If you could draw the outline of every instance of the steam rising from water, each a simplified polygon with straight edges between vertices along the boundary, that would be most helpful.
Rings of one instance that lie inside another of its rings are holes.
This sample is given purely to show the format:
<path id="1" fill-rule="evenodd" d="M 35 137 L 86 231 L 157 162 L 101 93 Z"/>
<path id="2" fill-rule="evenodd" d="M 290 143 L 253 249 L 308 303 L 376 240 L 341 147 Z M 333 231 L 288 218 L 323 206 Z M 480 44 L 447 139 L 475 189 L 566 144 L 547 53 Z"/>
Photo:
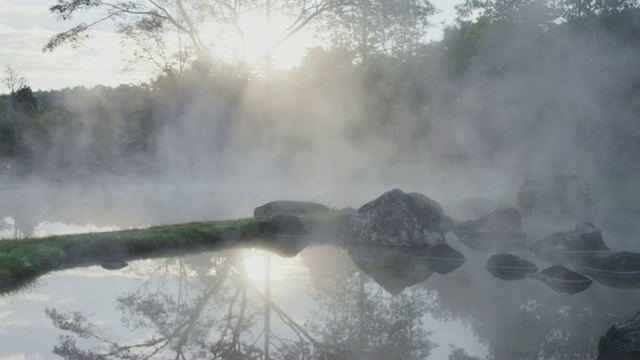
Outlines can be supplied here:
<path id="1" fill-rule="evenodd" d="M 354 69 L 348 64 L 328 61 L 338 55 L 317 50 L 299 69 L 274 74 L 272 80 L 259 79 L 243 80 L 222 73 L 211 77 L 196 72 L 179 83 L 161 82 L 153 95 L 133 92 L 118 99 L 108 90 L 93 89 L 90 96 L 69 91 L 64 105 L 80 117 L 75 151 L 63 147 L 70 135 L 61 133 L 54 143 L 60 143 L 47 152 L 46 164 L 91 161 L 116 170 L 117 174 L 101 185 L 79 189 L 63 187 L 50 192 L 28 190 L 12 199 L 48 213 L 84 214 L 88 210 L 105 225 L 132 226 L 250 216 L 253 208 L 267 201 L 284 198 L 316 201 L 336 207 L 357 207 L 391 188 L 422 192 L 446 205 L 467 198 L 491 199 L 494 203 L 514 205 L 517 188 L 527 179 L 563 170 L 574 170 L 596 185 L 619 153 L 616 144 L 616 131 L 629 126 L 635 110 L 618 96 L 632 87 L 639 70 L 639 53 L 634 45 L 598 29 L 581 34 L 562 28 L 543 35 L 526 27 L 490 33 L 462 72 L 452 71 L 450 49 L 443 43 L 432 44 L 427 58 L 405 61 L 382 60 Z M 96 130 L 117 137 L 137 131 L 148 131 L 147 149 L 122 153 L 105 138 L 102 144 L 90 142 Z M 127 128 L 139 109 L 150 111 L 150 130 Z M 82 157 L 99 147 L 102 159 Z M 3 216 L 12 216 L 22 204 L 3 210 Z"/>

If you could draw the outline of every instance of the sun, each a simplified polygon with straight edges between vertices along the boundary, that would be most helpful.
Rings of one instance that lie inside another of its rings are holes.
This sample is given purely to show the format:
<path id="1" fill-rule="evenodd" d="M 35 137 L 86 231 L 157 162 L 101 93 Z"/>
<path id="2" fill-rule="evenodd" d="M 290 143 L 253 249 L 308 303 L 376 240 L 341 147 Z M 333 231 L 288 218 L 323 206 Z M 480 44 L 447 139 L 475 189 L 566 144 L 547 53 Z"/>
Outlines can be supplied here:
<path id="1" fill-rule="evenodd" d="M 247 249 L 242 252 L 242 258 L 247 278 L 253 283 L 257 285 L 263 284 L 265 280 L 268 271 L 270 281 L 274 282 L 283 281 L 293 274 L 299 272 L 300 265 L 296 259 L 279 257 L 267 251 L 251 249 Z"/>
<path id="2" fill-rule="evenodd" d="M 313 37 L 305 31 L 301 31 L 280 44 L 278 42 L 286 28 L 290 25 L 285 19 L 273 18 L 269 25 L 263 13 L 252 12 L 245 13 L 238 19 L 237 26 L 232 30 L 221 31 L 221 27 L 216 24 L 205 24 L 201 30 L 201 35 L 206 43 L 210 45 L 214 56 L 233 62 L 241 62 L 250 67 L 261 67 L 267 65 L 267 56 L 271 48 L 278 44 L 270 55 L 271 66 L 278 68 L 289 68 L 299 64 L 308 47 L 315 45 Z"/>

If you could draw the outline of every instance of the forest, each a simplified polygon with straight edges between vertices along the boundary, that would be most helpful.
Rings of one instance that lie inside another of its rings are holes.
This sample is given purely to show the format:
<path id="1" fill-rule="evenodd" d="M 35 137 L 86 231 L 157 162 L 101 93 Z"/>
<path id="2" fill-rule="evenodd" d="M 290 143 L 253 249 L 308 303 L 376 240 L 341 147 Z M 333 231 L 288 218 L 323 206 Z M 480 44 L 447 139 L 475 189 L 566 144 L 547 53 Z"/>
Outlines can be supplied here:
<path id="1" fill-rule="evenodd" d="M 0 97 L 0 163 L 3 167 L 2 182 L 44 181 L 61 184 L 92 182 L 111 177 L 153 178 L 208 177 L 231 179 L 238 177 L 299 181 L 330 178 L 337 183 L 382 179 L 387 181 L 417 173 L 480 170 L 517 178 L 570 169 L 589 176 L 626 179 L 640 172 L 640 19 L 639 1 L 629 0 L 468 0 L 458 5 L 455 23 L 446 27 L 442 39 L 425 41 L 437 9 L 427 0 L 353 0 L 237 2 L 180 0 L 145 3 L 123 1 L 111 8 L 101 1 L 63 0 L 49 10 L 60 19 L 73 22 L 72 15 L 84 10 L 103 10 L 102 22 L 113 19 L 134 61 L 154 62 L 158 73 L 145 83 L 93 88 L 78 87 L 34 92 L 16 67 L 7 68 L 3 77 L 6 93 Z M 231 41 L 240 41 L 236 28 L 241 8 L 267 9 L 263 16 L 275 23 L 276 16 L 293 20 L 265 53 L 263 65 L 250 67 L 236 58 L 215 55 L 216 43 L 206 44 L 201 38 L 203 25 L 215 22 Z M 324 43 L 309 49 L 299 65 L 287 69 L 272 65 L 271 52 L 305 26 Z M 78 44 L 92 26 L 82 23 L 52 38 L 43 50 Z M 169 40 L 177 35 L 182 40 L 177 47 Z"/>

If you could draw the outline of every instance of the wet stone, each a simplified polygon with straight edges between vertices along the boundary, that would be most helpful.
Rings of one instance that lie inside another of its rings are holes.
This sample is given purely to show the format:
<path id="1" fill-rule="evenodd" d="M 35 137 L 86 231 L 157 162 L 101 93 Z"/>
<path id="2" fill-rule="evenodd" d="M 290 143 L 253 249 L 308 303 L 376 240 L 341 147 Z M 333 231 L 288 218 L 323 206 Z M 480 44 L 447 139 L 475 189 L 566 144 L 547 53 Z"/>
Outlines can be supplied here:
<path id="1" fill-rule="evenodd" d="M 532 248 L 535 254 L 540 258 L 555 264 L 562 264 L 583 265 L 590 261 L 610 254 L 609 248 L 603 240 L 600 229 L 591 222 L 582 221 L 577 223 L 573 231 L 565 231 L 557 232 L 537 241 Z"/>
<path id="2" fill-rule="evenodd" d="M 101 262 L 100 266 L 105 269 L 110 270 L 116 270 L 121 269 L 129 265 L 128 264 L 127 262 L 121 259 L 108 259 Z"/>
<path id="3" fill-rule="evenodd" d="M 619 252 L 597 259 L 591 261 L 584 266 L 585 272 L 595 280 L 607 286 L 617 288 L 640 288 L 640 254 L 632 252 Z"/>
<path id="4" fill-rule="evenodd" d="M 614 323 L 600 339 L 598 346 L 598 360 L 625 360 L 640 359 L 640 311 L 630 319 L 624 322 Z"/>
<path id="5" fill-rule="evenodd" d="M 458 225 L 453 229 L 453 233 L 458 236 L 461 240 L 471 239 L 482 240 L 501 240 L 522 239 L 526 238 L 526 234 L 522 231 L 522 222 L 521 217 L 517 209 L 513 208 L 504 208 L 492 212 L 476 219 L 463 222 Z"/>
<path id="6" fill-rule="evenodd" d="M 424 261 L 430 269 L 435 272 L 442 275 L 452 272 L 461 266 L 466 260 L 465 256 L 447 244 L 440 244 L 431 247 L 428 249 L 413 257 L 413 261 Z"/>
<path id="7" fill-rule="evenodd" d="M 405 193 L 399 189 L 394 189 L 383 194 L 378 198 L 360 207 L 348 220 L 348 226 L 358 241 L 371 244 L 390 246 L 431 246 L 440 244 L 445 242 L 443 231 L 445 227 L 443 210 L 440 204 L 424 195 L 417 193 Z"/>
<path id="8" fill-rule="evenodd" d="M 496 277 L 505 280 L 515 280 L 522 279 L 533 273 L 537 272 L 538 270 L 537 266 L 529 261 L 519 256 L 511 254 L 497 254 L 492 256 L 487 260 L 486 267 L 489 272 Z"/>
<path id="9" fill-rule="evenodd" d="M 572 295 L 585 290 L 592 284 L 592 280 L 578 273 L 560 265 L 554 265 L 538 273 L 532 274 L 529 277 L 540 280 L 556 292 Z"/>

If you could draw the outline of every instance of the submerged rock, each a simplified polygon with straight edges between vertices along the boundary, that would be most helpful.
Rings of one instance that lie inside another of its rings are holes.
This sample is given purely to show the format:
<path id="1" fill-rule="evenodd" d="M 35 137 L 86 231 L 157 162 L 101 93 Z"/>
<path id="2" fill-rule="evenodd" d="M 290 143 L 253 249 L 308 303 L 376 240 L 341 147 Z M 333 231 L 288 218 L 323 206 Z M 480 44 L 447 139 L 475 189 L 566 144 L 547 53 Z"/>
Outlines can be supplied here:
<path id="1" fill-rule="evenodd" d="M 486 265 L 487 270 L 495 277 L 505 280 L 515 280 L 522 279 L 533 273 L 539 271 L 536 265 L 521 257 L 511 254 L 497 254 L 490 257 L 487 262 Z"/>
<path id="2" fill-rule="evenodd" d="M 125 260 L 119 259 L 107 259 L 103 261 L 102 261 L 100 265 L 102 268 L 110 270 L 116 270 L 121 269 L 127 266 L 128 266 L 128 264 Z"/>
<path id="3" fill-rule="evenodd" d="M 349 217 L 348 224 L 354 235 L 361 241 L 379 245 L 404 246 L 428 246 L 437 245 L 445 242 L 443 231 L 445 225 L 443 224 L 444 214 L 440 204 L 424 195 L 417 193 L 405 193 L 398 188 L 385 193 L 378 198 L 364 205 Z"/>
<path id="4" fill-rule="evenodd" d="M 557 216 L 566 216 L 574 218 L 589 218 L 593 216 L 594 208 L 594 202 L 590 191 L 589 184 L 577 174 L 571 171 L 564 171 L 557 175 L 549 178 L 531 180 L 524 183 L 521 187 L 517 195 L 517 199 L 518 205 L 524 215 L 531 215 L 549 218 Z"/>
<path id="5" fill-rule="evenodd" d="M 329 208 L 321 204 L 311 202 L 279 200 L 265 204 L 254 209 L 254 217 L 267 216 L 286 214 L 302 215 L 309 214 L 315 214 L 321 212 L 325 212 L 330 210 Z"/>
<path id="6" fill-rule="evenodd" d="M 598 346 L 598 360 L 625 360 L 640 359 L 640 311 L 630 319 L 624 322 L 613 324 L 600 339 Z"/>
<path id="7" fill-rule="evenodd" d="M 632 252 L 619 252 L 600 258 L 591 261 L 584 266 L 585 272 L 598 282 L 610 287 L 619 288 L 640 288 L 640 254 Z"/>
<path id="8" fill-rule="evenodd" d="M 465 256 L 447 244 L 438 244 L 440 245 L 435 245 L 413 257 L 411 261 L 424 262 L 432 271 L 443 275 L 452 272 L 461 266 L 466 260 Z"/>
<path id="9" fill-rule="evenodd" d="M 569 231 L 557 232 L 537 241 L 532 247 L 535 254 L 540 258 L 555 264 L 564 264 L 583 265 L 592 260 L 609 254 L 610 250 L 603 239 L 599 228 L 591 222 L 584 221 L 580 221 L 575 227 L 574 231 Z"/>
<path id="10" fill-rule="evenodd" d="M 585 290 L 592 284 L 592 280 L 578 273 L 560 265 L 554 265 L 538 273 L 532 274 L 529 277 L 540 280 L 556 292 L 565 293 L 571 295 Z"/>

